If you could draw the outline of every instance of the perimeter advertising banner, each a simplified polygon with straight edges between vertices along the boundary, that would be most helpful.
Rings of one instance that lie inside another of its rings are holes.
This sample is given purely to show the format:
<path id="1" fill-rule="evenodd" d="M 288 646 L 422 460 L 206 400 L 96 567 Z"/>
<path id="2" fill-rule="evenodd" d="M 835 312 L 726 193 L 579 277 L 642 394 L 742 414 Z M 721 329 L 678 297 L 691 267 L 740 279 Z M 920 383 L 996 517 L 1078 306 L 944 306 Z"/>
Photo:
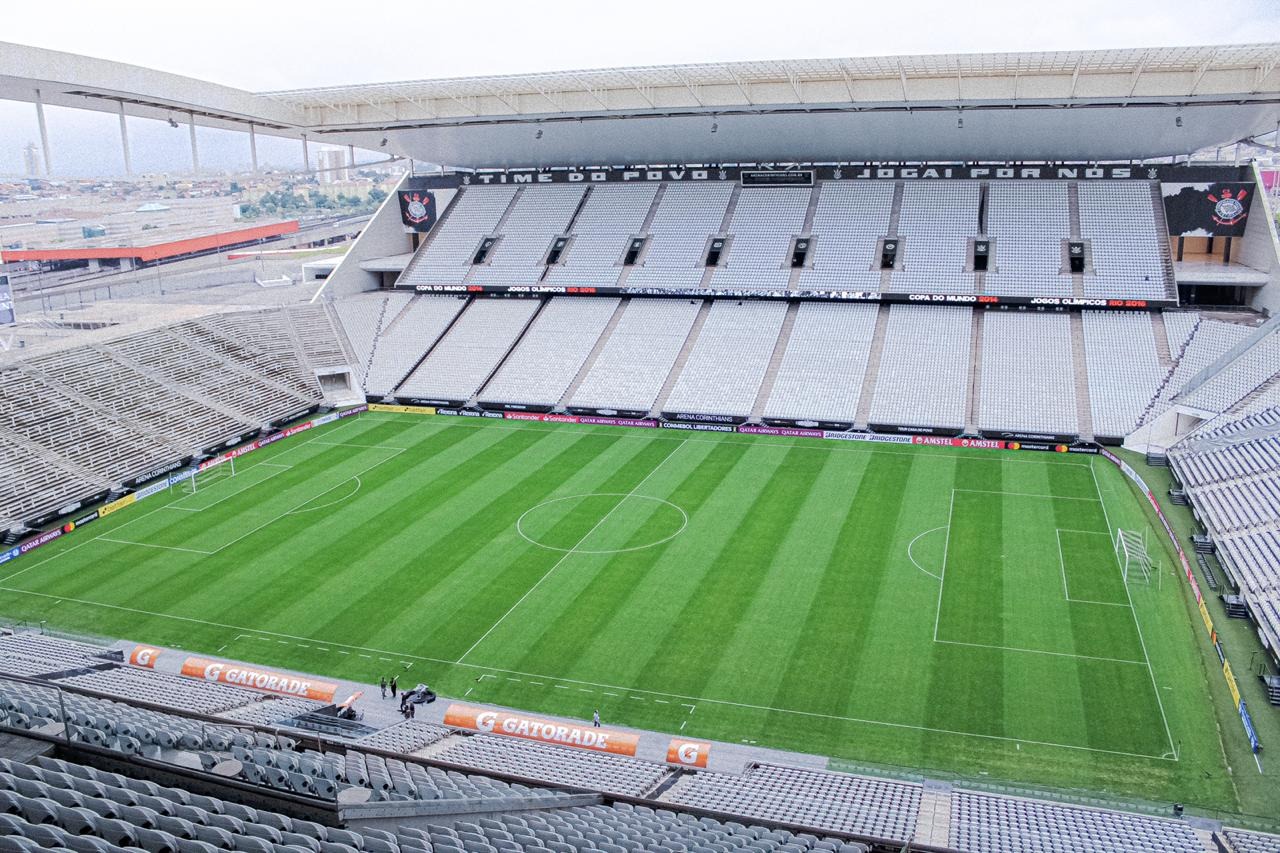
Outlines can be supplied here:
<path id="1" fill-rule="evenodd" d="M 198 657 L 189 657 L 184 661 L 180 674 L 186 677 L 236 686 L 277 694 L 326 702 L 333 702 L 338 686 L 335 684 L 274 671 L 254 668 L 227 662 L 211 660 Z"/>
<path id="2" fill-rule="evenodd" d="M 133 666 L 143 668 L 154 669 L 157 661 L 163 650 L 154 647 L 138 645 L 129 653 L 128 662 Z"/>
<path id="3" fill-rule="evenodd" d="M 451 727 L 587 750 L 634 757 L 638 748 L 639 736 L 595 727 L 552 721 L 508 712 L 476 708 L 453 703 L 446 711 L 444 724 Z"/>
<path id="4" fill-rule="evenodd" d="M 1253 182 L 1216 182 L 1212 183 L 1166 183 L 1161 186 L 1169 234 L 1174 236 L 1235 237 L 1243 236 L 1256 186 Z"/>
<path id="5" fill-rule="evenodd" d="M 711 745 L 707 742 L 687 740 L 679 738 L 673 738 L 669 745 L 666 758 L 667 763 L 682 766 L 703 768 L 707 767 Z"/>

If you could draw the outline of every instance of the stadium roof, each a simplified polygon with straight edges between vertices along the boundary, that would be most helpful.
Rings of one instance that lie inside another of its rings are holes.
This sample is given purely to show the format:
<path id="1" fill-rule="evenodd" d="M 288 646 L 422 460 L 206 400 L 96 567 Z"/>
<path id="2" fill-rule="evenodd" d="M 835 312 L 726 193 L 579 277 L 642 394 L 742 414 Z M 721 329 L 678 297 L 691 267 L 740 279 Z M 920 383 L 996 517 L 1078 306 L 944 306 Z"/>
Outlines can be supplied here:
<path id="1" fill-rule="evenodd" d="M 310 116 L 319 123 L 350 121 L 354 113 L 381 110 L 395 116 L 411 105 L 437 116 L 525 115 L 635 108 L 761 106 L 773 104 L 876 103 L 888 96 L 905 102 L 980 99 L 1000 94 L 1013 99 L 1024 97 L 1202 96 L 1260 89 L 1280 61 L 1280 44 L 1021 53 L 942 54 L 653 66 L 395 82 L 291 90 L 263 93 L 284 105 L 328 112 Z"/>
<path id="2" fill-rule="evenodd" d="M 243 128 L 251 123 L 262 132 L 386 150 L 441 164 L 466 168 L 639 163 L 913 160 L 1061 160 L 1144 159 L 1185 153 L 1272 130 L 1280 116 L 1280 44 L 1264 44 L 1057 52 L 925 55 L 657 66 L 351 85 L 256 93 L 114 62 L 0 43 L 0 98 L 34 101 L 36 89 L 45 103 L 181 120 L 191 113 L 198 124 Z"/>

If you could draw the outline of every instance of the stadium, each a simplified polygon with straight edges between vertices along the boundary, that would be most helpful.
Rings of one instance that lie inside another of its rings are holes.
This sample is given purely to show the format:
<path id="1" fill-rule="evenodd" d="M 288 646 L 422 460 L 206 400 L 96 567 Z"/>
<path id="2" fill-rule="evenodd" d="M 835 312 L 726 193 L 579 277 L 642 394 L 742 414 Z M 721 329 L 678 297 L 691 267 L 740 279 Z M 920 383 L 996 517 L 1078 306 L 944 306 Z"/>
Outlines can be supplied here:
<path id="1" fill-rule="evenodd" d="M 74 335 L 45 338 L 0 275 L 0 317 L 34 342 L 0 356 L 0 850 L 394 851 L 934 851 L 938 853 L 1280 852 L 1280 788 L 1264 747 L 1280 741 L 1280 244 L 1266 171 L 1253 159 L 1203 161 L 1191 153 L 1238 144 L 1273 153 L 1280 143 L 1280 43 L 1037 53 L 954 54 L 639 67 L 252 92 L 114 62 L 0 43 L 0 99 L 120 115 L 184 122 L 210 127 L 387 152 L 416 164 L 305 299 L 239 289 L 228 299 L 118 315 L 108 300 L 84 310 Z"/>

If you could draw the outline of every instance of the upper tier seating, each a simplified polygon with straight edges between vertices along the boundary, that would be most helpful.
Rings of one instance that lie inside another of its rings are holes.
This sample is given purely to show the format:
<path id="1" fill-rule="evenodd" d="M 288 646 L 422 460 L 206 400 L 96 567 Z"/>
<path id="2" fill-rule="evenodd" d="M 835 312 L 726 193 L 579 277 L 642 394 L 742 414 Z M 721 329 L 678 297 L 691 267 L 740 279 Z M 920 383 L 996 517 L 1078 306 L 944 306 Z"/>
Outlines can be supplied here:
<path id="1" fill-rule="evenodd" d="M 898 268 L 891 274 L 889 291 L 912 293 L 972 293 L 976 290 L 974 274 L 966 271 L 970 240 L 978 235 L 979 181 L 955 181 L 945 182 L 905 181 L 897 232 L 901 240 L 898 253 Z"/>
<path id="2" fill-rule="evenodd" d="M 892 181 L 845 182 L 825 181 L 820 184 L 818 202 L 811 229 L 816 237 L 812 245 L 811 266 L 800 273 L 798 290 L 843 290 L 876 291 L 880 289 L 879 259 L 875 252 L 878 240 L 887 235 L 895 187 Z"/>
<path id="3" fill-rule="evenodd" d="M 473 266 L 466 280 L 470 283 L 496 285 L 531 285 L 539 282 L 547 268 L 544 263 L 554 238 L 565 233 L 574 214 L 582 200 L 585 187 L 578 185 L 554 185 L 525 190 L 517 197 L 501 229 L 501 236 L 483 265 Z"/>
<path id="4" fill-rule="evenodd" d="M 1085 275 L 1085 297 L 1117 297 L 1157 300 L 1171 298 L 1172 283 L 1169 279 L 1167 241 L 1158 231 L 1151 183 L 1144 181 L 1081 181 L 1078 185 L 1081 236 L 1090 242 L 1093 272 Z"/>
<path id="5" fill-rule="evenodd" d="M 592 186 L 585 202 L 572 227 L 573 239 L 560 263 L 551 267 L 545 279 L 548 284 L 584 287 L 616 286 L 623 269 L 622 260 L 631 238 L 640 235 L 658 189 L 659 184 L 641 184 L 605 184 Z"/>
<path id="6" fill-rule="evenodd" d="M 492 235 L 519 189 L 512 186 L 467 186 L 462 189 L 431 234 L 430 238 L 416 254 L 399 281 L 402 286 L 425 284 L 461 284 L 471 270 L 474 256 L 483 238 Z"/>
<path id="7" fill-rule="evenodd" d="M 1007 180 L 989 182 L 986 230 L 994 248 L 994 269 L 985 274 L 984 293 L 1023 296 L 1070 296 L 1072 292 L 1071 276 L 1063 273 L 1062 242 L 1070 237 L 1070 215 L 1067 183 L 1062 181 L 1028 181 Z"/>
<path id="8" fill-rule="evenodd" d="M 649 227 L 650 238 L 644 252 L 641 265 L 632 269 L 627 281 L 629 287 L 699 287 L 705 272 L 705 252 L 709 237 L 720 232 L 734 186 L 727 183 L 695 184 L 673 183 L 666 185 L 657 210 Z"/>
<path id="9" fill-rule="evenodd" d="M 727 230 L 732 238 L 727 251 L 712 276 L 710 286 L 715 289 L 732 290 L 757 288 L 786 289 L 791 275 L 790 250 L 792 239 L 802 231 L 812 192 L 811 188 L 781 188 L 765 189 L 752 188 L 741 191 Z"/>

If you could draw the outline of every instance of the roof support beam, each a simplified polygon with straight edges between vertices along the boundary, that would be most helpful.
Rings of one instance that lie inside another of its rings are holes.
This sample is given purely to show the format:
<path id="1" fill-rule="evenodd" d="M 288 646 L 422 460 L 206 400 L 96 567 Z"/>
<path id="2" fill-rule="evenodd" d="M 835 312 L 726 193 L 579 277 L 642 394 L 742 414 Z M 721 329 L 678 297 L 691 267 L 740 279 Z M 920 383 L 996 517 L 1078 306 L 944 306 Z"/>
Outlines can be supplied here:
<path id="1" fill-rule="evenodd" d="M 34 89 L 36 113 L 43 157 L 43 171 L 46 178 L 52 175 L 50 145 L 42 98 L 40 90 Z"/>

